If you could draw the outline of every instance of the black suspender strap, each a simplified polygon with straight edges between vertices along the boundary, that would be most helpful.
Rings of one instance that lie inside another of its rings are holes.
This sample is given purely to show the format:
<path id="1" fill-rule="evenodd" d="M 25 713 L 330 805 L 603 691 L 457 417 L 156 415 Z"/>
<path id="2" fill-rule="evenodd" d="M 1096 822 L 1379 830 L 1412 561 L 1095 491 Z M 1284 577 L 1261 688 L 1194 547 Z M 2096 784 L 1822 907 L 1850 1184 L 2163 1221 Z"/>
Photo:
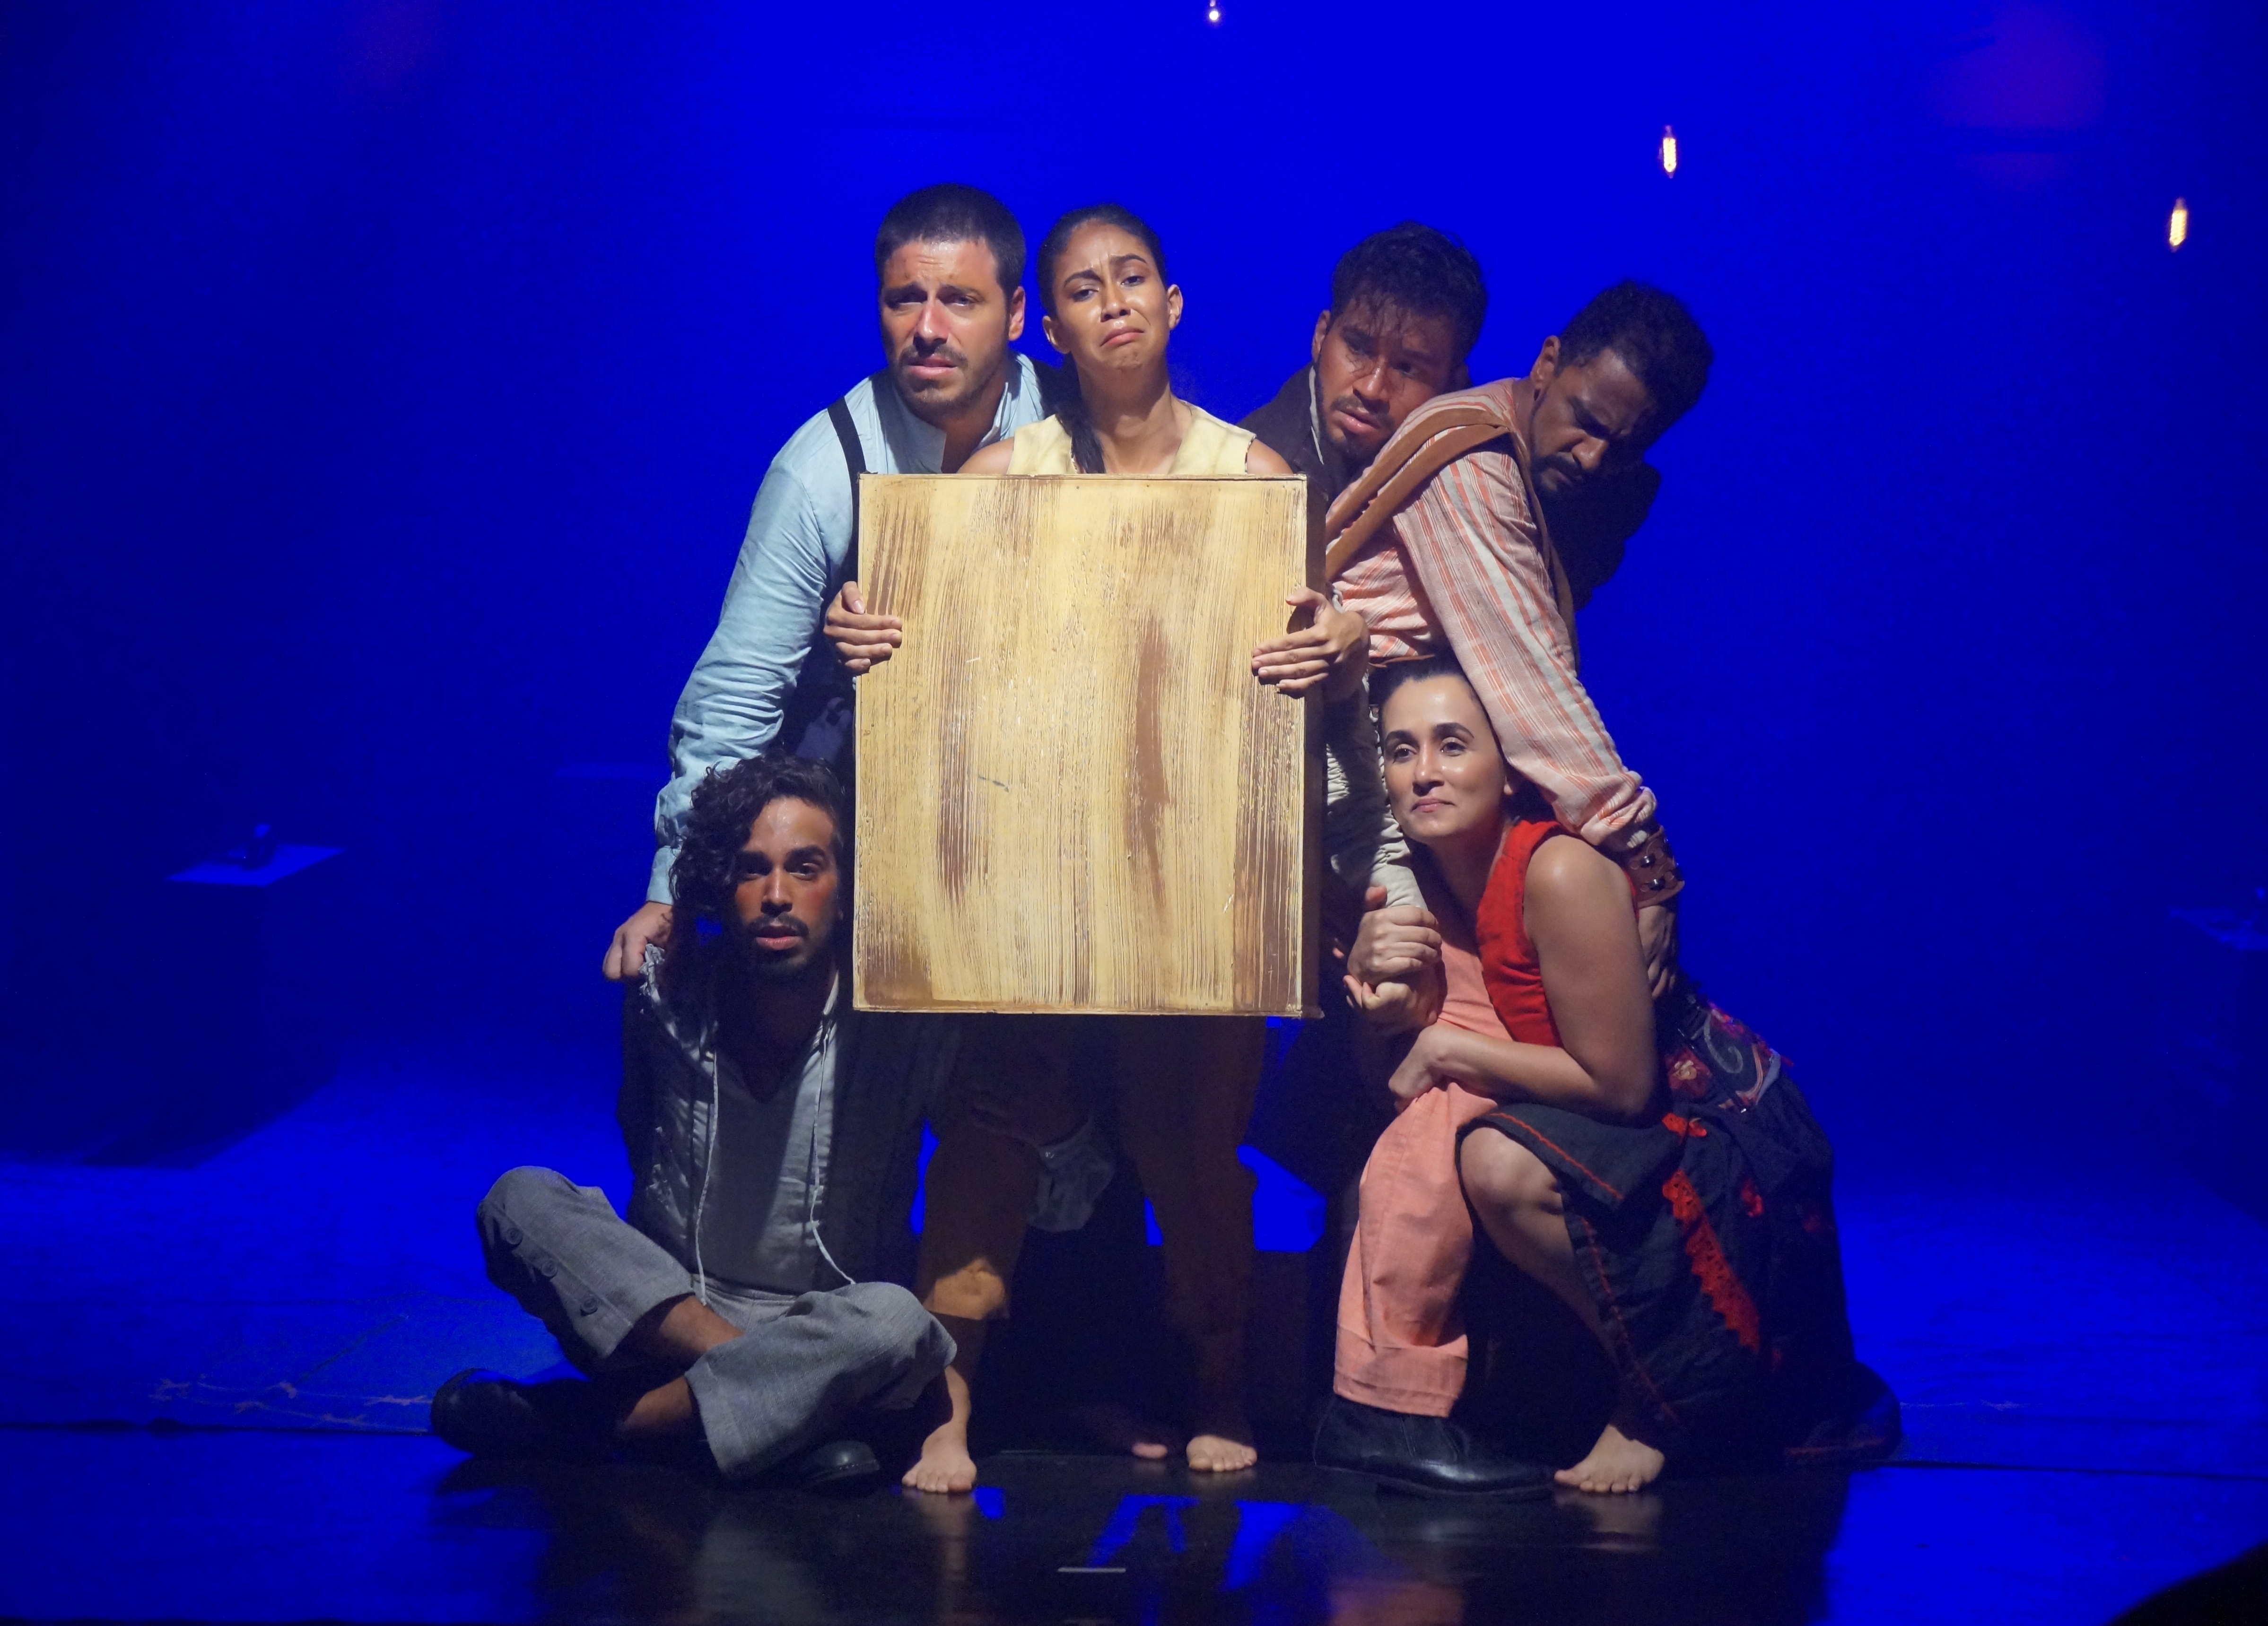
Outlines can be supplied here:
<path id="1" fill-rule="evenodd" d="M 850 481 L 851 502 L 851 521 L 850 534 L 845 557 L 845 579 L 858 579 L 858 570 L 859 500 L 859 477 L 867 471 L 861 441 L 851 419 L 847 395 L 831 403 L 826 411 L 841 445 Z"/>

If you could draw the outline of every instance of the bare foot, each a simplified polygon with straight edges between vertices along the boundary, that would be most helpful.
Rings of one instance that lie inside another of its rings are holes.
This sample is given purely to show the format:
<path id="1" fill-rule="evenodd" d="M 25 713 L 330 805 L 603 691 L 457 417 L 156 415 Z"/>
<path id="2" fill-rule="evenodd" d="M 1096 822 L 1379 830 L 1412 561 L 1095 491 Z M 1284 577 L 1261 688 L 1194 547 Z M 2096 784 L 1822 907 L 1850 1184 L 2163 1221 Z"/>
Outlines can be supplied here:
<path id="1" fill-rule="evenodd" d="M 902 1475 L 902 1483 L 907 1488 L 930 1493 L 967 1493 L 974 1489 L 976 1478 L 976 1467 L 968 1447 L 968 1429 L 973 1411 L 973 1394 L 963 1373 L 950 1366 L 943 1375 L 948 1406 L 948 1417 L 925 1437 L 917 1461 Z"/>
<path id="2" fill-rule="evenodd" d="M 1241 1400 L 1244 1391 L 1244 1334 L 1241 1325 L 1233 1331 L 1192 1338 L 1196 1380 L 1194 1413 L 1197 1425 L 1185 1448 L 1188 1466 L 1196 1472 L 1228 1473 L 1251 1468 L 1257 1461 L 1257 1452 L 1249 1442 L 1252 1432 Z"/>
<path id="3" fill-rule="evenodd" d="M 1124 1452 L 1144 1460 L 1162 1460 L 1182 1446 L 1179 1435 L 1152 1422 L 1129 1406 L 1114 1401 L 1080 1405 L 1070 1409 L 1069 1416 L 1092 1440 L 1109 1450 Z"/>
<path id="4" fill-rule="evenodd" d="M 1241 1471 L 1254 1467 L 1258 1458 L 1256 1447 L 1226 1433 L 1199 1432 L 1189 1439 L 1185 1450 L 1189 1466 L 1193 1471 L 1220 1473 Z M 1236 1433 L 1249 1432 L 1244 1429 L 1238 1429 Z"/>
<path id="5" fill-rule="evenodd" d="M 908 1488 L 928 1493 L 965 1493 L 973 1490 L 976 1480 L 976 1466 L 967 1448 L 966 1428 L 948 1421 L 925 1438 L 919 1459 L 903 1475 L 902 1483 Z"/>
<path id="6" fill-rule="evenodd" d="M 1653 1482 L 1661 1472 L 1666 1460 L 1661 1452 L 1624 1433 L 1612 1421 L 1609 1423 L 1586 1458 L 1572 1467 L 1555 1473 L 1555 1481 L 1562 1486 L 1594 1493 L 1626 1494 L 1638 1490 Z"/>

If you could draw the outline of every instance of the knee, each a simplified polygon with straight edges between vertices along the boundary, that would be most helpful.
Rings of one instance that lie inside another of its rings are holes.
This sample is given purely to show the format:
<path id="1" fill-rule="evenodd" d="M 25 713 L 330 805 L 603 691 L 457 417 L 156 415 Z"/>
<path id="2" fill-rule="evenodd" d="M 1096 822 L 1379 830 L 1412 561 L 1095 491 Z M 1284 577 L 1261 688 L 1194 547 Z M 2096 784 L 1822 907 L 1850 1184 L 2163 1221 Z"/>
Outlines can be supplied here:
<path id="1" fill-rule="evenodd" d="M 1459 1172 L 1468 1196 L 1477 1204 L 1504 1211 L 1526 1210 L 1557 1213 L 1561 1208 L 1557 1182 L 1548 1167 L 1524 1146 L 1498 1130 L 1482 1128 L 1467 1134 L 1459 1151 Z"/>
<path id="2" fill-rule="evenodd" d="M 938 1325 L 932 1315 L 911 1292 L 892 1283 L 860 1283 L 839 1290 L 837 1295 L 853 1313 L 863 1338 L 878 1352 L 903 1357 L 918 1350 Z"/>
<path id="3" fill-rule="evenodd" d="M 516 1229 L 512 1218 L 516 1214 L 524 1216 L 542 1192 L 569 1185 L 563 1176 L 550 1169 L 530 1166 L 511 1169 L 496 1181 L 478 1206 L 477 1221 L 483 1239 L 492 1243 L 502 1239 L 518 1241 L 507 1234 Z"/>

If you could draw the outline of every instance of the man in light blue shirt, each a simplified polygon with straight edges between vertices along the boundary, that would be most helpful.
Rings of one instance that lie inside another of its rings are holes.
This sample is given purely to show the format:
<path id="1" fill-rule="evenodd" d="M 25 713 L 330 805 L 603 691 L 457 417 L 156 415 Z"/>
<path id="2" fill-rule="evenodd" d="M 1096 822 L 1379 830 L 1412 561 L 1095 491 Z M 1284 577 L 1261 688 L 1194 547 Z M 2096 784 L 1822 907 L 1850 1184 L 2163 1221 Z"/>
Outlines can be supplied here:
<path id="1" fill-rule="evenodd" d="M 974 452 L 1042 417 L 1042 369 L 1009 346 L 1023 332 L 1025 239 L 1012 213 L 987 192 L 945 183 L 909 195 L 887 213 L 876 237 L 880 316 L 887 365 L 802 425 L 773 460 L 758 492 L 717 628 L 679 699 L 669 733 L 672 778 L 656 800 L 656 850 L 646 903 L 617 930 L 603 964 L 607 977 L 623 982 L 641 974 L 646 947 L 668 938 L 670 877 L 695 787 L 711 768 L 755 756 L 777 742 L 796 754 L 843 765 L 849 751 L 849 679 L 820 636 L 825 607 L 850 577 L 856 530 L 855 473 L 955 473 Z"/>

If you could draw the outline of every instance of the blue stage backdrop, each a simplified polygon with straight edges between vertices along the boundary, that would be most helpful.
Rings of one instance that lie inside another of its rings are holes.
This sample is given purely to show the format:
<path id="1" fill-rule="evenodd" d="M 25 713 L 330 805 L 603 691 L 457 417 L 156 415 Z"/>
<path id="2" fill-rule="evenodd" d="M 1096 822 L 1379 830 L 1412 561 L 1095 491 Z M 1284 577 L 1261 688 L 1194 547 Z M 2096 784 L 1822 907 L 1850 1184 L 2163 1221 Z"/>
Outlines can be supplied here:
<path id="1" fill-rule="evenodd" d="M 2213 4 L 1346 4 L 1138 0 L 1114 10 L 250 0 L 106 10 L 52 1 L 4 10 L 6 717 L 7 1139 L 66 1143 L 102 1046 L 110 969 L 149 927 L 160 879 L 271 823 L 284 841 L 339 847 L 344 913 L 306 945 L 352 993 L 351 1029 L 383 1039 L 486 1026 L 605 1038 L 604 938 L 637 899 L 671 702 L 710 630 L 757 481 L 792 428 L 877 364 L 870 239 L 893 197 L 939 178 L 995 188 L 1038 235 L 1058 210 L 1108 196 L 1157 224 L 1189 303 L 1176 352 L 1196 400 L 1237 417 L 1300 366 L 1336 254 L 1367 232 L 1411 217 L 1460 232 L 1484 261 L 1494 298 L 1475 375 L 1514 373 L 1590 292 L 1634 275 L 1684 296 L 1719 350 L 1707 398 L 1659 447 L 1664 496 L 1583 625 L 1587 679 L 1628 760 L 1653 782 L 1689 872 L 1687 957 L 1718 996 L 1781 1046 L 1846 1142 L 1984 1150 L 2029 1122 L 2100 1135 L 2106 1105 L 2148 1096 L 2149 945 L 2161 913 L 2268 884 L 2259 622 L 2268 587 L 2255 502 L 2264 416 L 2259 10 Z M 2167 243 L 2175 197 L 2191 208 L 2187 243 Z"/>

